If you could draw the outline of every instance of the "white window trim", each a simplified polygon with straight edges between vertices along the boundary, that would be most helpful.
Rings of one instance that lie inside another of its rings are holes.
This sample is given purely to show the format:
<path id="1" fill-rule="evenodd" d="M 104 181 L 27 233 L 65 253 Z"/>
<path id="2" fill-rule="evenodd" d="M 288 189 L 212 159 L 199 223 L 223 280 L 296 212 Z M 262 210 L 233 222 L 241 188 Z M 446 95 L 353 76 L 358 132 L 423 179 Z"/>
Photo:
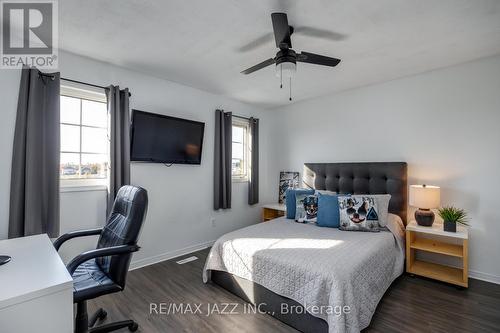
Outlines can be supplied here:
<path id="1" fill-rule="evenodd" d="M 84 99 L 98 102 L 107 103 L 107 98 L 103 89 L 83 84 L 66 81 L 60 85 L 60 95 L 70 97 Z M 60 179 L 60 192 L 69 192 L 92 191 L 108 190 L 109 182 L 109 178 L 100 179 Z M 109 177 L 109 171 L 107 176 Z"/>
<path id="2" fill-rule="evenodd" d="M 103 89 L 90 86 L 82 84 L 70 82 L 61 83 L 60 90 L 60 95 L 90 100 L 98 102 L 107 103 L 107 99 Z"/>
<path id="3" fill-rule="evenodd" d="M 109 182 L 107 178 L 103 179 L 86 179 L 82 178 L 78 179 L 60 179 L 60 188 L 77 188 L 86 186 L 91 187 L 108 187 L 108 182 Z"/>
<path id="4" fill-rule="evenodd" d="M 232 120 L 232 125 L 238 126 L 245 127 L 245 132 L 246 134 L 243 139 L 244 140 L 243 144 L 244 148 L 244 157 L 243 157 L 245 173 L 241 176 L 232 175 L 232 181 L 236 183 L 243 183 L 249 181 L 249 170 L 250 144 L 249 140 L 250 130 L 249 121 L 244 119 L 233 117 Z"/>
<path id="5" fill-rule="evenodd" d="M 83 185 L 78 185 L 80 186 L 75 185 L 63 186 L 60 187 L 60 192 L 62 193 L 75 192 L 98 191 L 106 191 L 107 193 L 108 187 L 107 185 L 95 185 L 85 184 Z"/>

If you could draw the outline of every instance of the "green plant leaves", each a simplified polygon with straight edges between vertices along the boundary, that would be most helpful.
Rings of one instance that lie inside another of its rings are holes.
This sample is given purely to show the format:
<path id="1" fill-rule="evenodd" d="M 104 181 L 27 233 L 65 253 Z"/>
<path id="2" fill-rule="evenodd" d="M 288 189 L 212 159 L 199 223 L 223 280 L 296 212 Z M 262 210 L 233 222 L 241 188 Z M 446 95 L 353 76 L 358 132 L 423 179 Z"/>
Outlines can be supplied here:
<path id="1" fill-rule="evenodd" d="M 445 206 L 439 209 L 438 208 L 438 213 L 441 218 L 445 221 L 464 224 L 465 225 L 467 225 L 467 214 L 465 210 L 463 209 L 452 206 Z"/>

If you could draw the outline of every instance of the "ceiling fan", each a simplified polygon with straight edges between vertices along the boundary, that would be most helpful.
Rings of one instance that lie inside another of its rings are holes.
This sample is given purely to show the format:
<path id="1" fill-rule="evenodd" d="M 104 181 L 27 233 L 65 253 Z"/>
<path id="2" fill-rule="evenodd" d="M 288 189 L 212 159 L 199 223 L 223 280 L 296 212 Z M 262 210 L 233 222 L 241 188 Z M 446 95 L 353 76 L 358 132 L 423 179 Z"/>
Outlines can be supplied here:
<path id="1" fill-rule="evenodd" d="M 334 67 L 340 63 L 340 59 L 325 56 L 307 52 L 296 53 L 292 48 L 291 37 L 294 31 L 294 27 L 289 25 L 286 13 L 272 13 L 271 16 L 273 27 L 276 46 L 279 50 L 274 58 L 270 58 L 241 72 L 241 73 L 246 75 L 276 63 L 276 74 L 282 78 L 290 78 L 291 83 L 291 78 L 296 71 L 296 63 L 299 62 L 314 64 L 325 66 Z"/>

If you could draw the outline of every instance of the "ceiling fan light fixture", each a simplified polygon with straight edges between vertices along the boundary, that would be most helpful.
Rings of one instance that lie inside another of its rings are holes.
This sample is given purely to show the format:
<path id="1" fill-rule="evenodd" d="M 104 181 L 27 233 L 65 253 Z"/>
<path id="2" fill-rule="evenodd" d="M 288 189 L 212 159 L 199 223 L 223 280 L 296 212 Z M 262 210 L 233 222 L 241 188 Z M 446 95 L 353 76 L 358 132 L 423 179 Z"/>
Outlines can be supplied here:
<path id="1" fill-rule="evenodd" d="M 283 79 L 288 78 L 290 78 L 294 76 L 296 72 L 296 63 L 290 62 L 282 62 L 276 65 L 276 76 L 278 77 L 282 76 Z"/>

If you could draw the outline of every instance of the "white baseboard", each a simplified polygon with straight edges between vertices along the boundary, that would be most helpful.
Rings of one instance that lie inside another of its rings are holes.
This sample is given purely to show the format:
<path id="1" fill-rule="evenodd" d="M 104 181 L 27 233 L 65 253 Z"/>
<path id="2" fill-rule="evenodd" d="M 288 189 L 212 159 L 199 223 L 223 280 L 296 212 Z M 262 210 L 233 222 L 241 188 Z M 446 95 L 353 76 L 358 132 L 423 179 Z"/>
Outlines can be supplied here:
<path id="1" fill-rule="evenodd" d="M 493 283 L 498 284 L 500 284 L 500 276 L 487 273 L 480 272 L 476 271 L 469 270 L 469 277 L 475 279 Z"/>
<path id="2" fill-rule="evenodd" d="M 180 249 L 161 254 L 152 257 L 146 258 L 131 262 L 129 270 L 133 270 L 154 264 L 181 256 L 207 248 L 214 244 L 215 240 L 209 241 L 203 243 L 197 244 Z"/>

